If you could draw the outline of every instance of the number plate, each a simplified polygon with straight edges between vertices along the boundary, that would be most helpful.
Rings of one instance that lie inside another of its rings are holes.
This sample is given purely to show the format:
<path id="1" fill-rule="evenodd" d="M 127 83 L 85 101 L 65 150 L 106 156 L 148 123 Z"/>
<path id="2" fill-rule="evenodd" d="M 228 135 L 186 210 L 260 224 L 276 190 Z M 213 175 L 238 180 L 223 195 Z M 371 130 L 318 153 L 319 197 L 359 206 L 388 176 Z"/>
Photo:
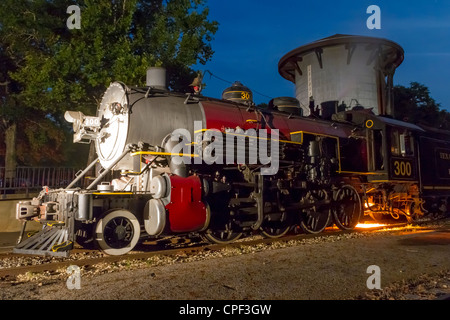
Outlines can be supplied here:
<path id="1" fill-rule="evenodd" d="M 89 127 L 100 127 L 100 118 L 96 117 L 89 116 L 85 116 L 84 118 L 83 125 Z"/>
<path id="2" fill-rule="evenodd" d="M 395 179 L 398 179 L 411 180 L 415 179 L 415 168 L 414 161 L 409 159 L 399 158 L 392 158 L 391 161 L 391 177 Z"/>

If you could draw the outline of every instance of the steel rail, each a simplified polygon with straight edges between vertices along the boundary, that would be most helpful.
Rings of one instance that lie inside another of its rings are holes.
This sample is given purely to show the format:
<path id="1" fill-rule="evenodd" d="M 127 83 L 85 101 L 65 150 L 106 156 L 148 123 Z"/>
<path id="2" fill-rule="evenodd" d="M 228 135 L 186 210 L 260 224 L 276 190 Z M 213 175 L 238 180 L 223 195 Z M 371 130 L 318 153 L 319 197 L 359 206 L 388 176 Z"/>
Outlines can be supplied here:
<path id="1" fill-rule="evenodd" d="M 26 273 L 38 273 L 48 271 L 53 271 L 73 265 L 81 266 L 90 266 L 101 263 L 113 263 L 128 260 L 143 260 L 157 255 L 168 256 L 175 255 L 181 253 L 192 255 L 204 251 L 218 251 L 224 248 L 237 248 L 245 246 L 251 246 L 259 244 L 270 244 L 278 242 L 285 242 L 324 237 L 328 237 L 354 233 L 368 233 L 383 230 L 389 231 L 393 229 L 410 226 L 412 224 L 406 223 L 399 223 L 386 225 L 368 229 L 341 230 L 335 229 L 329 229 L 321 233 L 315 234 L 302 234 L 290 235 L 278 238 L 266 238 L 250 240 L 242 240 L 228 244 L 207 244 L 199 242 L 198 245 L 188 247 L 186 246 L 175 248 L 158 249 L 153 251 L 135 252 L 131 252 L 125 255 L 117 256 L 107 256 L 75 260 L 68 258 L 63 261 L 52 262 L 39 264 L 0 269 L 0 279 L 4 279 Z M 6 254 L 0 254 L 0 259 L 7 258 L 17 257 L 26 255 Z M 419 225 L 436 222 L 440 220 L 433 220 L 416 223 Z M 75 249 L 72 253 L 81 252 L 88 252 L 91 250 Z M 150 246 L 150 244 L 143 244 L 140 246 Z M 36 257 L 40 259 L 46 257 Z"/>

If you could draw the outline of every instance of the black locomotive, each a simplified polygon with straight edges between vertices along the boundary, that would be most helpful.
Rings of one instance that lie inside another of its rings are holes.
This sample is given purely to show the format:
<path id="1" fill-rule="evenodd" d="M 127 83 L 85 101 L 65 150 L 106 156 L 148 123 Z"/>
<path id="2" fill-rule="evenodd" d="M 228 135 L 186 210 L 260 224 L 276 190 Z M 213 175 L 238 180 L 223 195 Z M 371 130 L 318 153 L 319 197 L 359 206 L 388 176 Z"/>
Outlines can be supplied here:
<path id="1" fill-rule="evenodd" d="M 387 215 L 415 220 L 432 211 L 446 211 L 450 193 L 450 133 L 395 120 L 387 112 L 393 108 L 391 96 L 393 70 L 403 61 L 403 50 L 390 41 L 372 38 L 336 35 L 302 47 L 282 58 L 279 68 L 282 75 L 296 82 L 298 95 L 308 90 L 308 106 L 299 99 L 284 97 L 271 100 L 267 109 L 260 109 L 252 103 L 250 90 L 238 82 L 226 90 L 222 100 L 205 97 L 198 94 L 177 94 L 166 89 L 163 69 L 151 69 L 148 86 L 141 88 L 131 87 L 115 82 L 106 90 L 96 116 L 86 116 L 79 112 L 66 112 L 66 119 L 74 124 L 74 142 L 94 142 L 98 157 L 65 189 L 50 190 L 46 187 L 37 198 L 17 204 L 17 218 L 22 221 L 37 220 L 43 224 L 43 231 L 17 244 L 15 252 L 66 256 L 76 241 L 83 246 L 96 245 L 107 254 L 120 255 L 132 250 L 139 241 L 173 235 L 200 236 L 214 243 L 233 242 L 244 234 L 259 232 L 268 237 L 279 237 L 294 229 L 316 234 L 333 223 L 342 229 L 353 229 L 365 214 L 377 220 Z M 101 165 L 94 181 L 83 187 L 76 186 L 90 170 Z M 346 70 L 345 85 L 333 81 L 342 70 Z M 337 100 L 328 99 L 338 92 Z"/>

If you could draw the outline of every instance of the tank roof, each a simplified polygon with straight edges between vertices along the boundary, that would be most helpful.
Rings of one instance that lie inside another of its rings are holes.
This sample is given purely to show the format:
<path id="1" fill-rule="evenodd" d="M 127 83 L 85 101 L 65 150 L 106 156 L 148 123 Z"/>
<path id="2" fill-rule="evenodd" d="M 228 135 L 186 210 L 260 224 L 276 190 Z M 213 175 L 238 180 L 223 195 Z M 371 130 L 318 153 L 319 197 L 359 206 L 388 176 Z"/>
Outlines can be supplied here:
<path id="1" fill-rule="evenodd" d="M 320 52 L 322 48 L 332 46 L 343 45 L 347 45 L 349 46 L 363 43 L 367 43 L 369 45 L 376 45 L 380 46 L 382 53 L 388 61 L 391 67 L 396 68 L 403 62 L 404 56 L 404 50 L 400 45 L 388 39 L 365 36 L 338 34 L 337 34 L 324 38 L 299 47 L 289 52 L 281 58 L 278 65 L 278 69 L 281 76 L 290 81 L 294 82 L 294 77 L 295 63 L 302 60 L 302 56 L 313 51 L 317 51 Z"/>

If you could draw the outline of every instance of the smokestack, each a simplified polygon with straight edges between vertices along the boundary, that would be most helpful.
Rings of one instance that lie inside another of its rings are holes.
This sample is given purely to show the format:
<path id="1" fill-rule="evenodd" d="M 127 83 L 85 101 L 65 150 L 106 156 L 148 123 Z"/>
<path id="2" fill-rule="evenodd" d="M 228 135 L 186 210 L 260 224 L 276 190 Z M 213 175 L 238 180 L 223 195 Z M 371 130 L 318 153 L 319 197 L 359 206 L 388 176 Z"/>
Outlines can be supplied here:
<path id="1" fill-rule="evenodd" d="M 146 85 L 156 89 L 165 90 L 167 90 L 166 81 L 166 69 L 162 67 L 151 67 L 147 69 Z"/>

